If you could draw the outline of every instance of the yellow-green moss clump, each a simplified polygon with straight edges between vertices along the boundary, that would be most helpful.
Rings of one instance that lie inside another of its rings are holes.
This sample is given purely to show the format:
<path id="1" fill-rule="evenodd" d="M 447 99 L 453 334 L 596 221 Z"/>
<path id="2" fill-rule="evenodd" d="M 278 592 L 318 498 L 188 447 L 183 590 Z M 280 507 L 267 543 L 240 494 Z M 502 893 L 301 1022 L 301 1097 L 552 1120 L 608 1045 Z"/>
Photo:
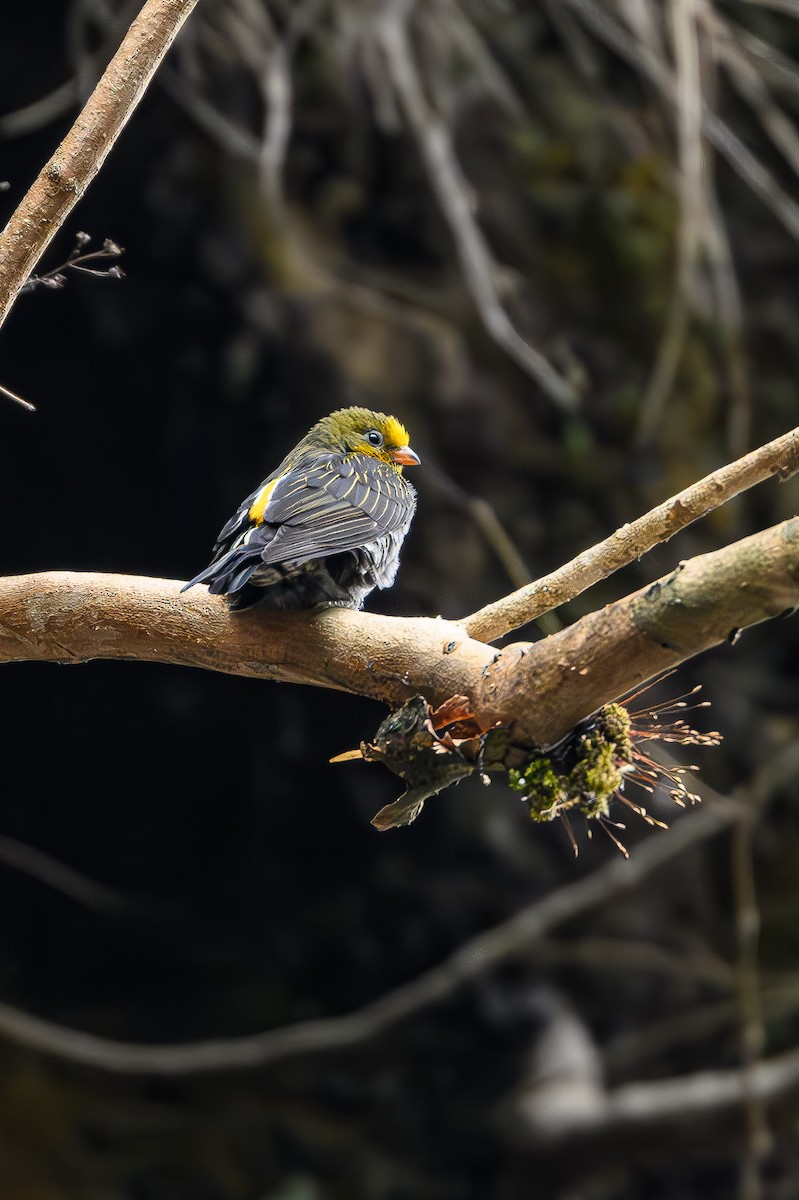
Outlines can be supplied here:
<path id="1" fill-rule="evenodd" d="M 587 722 L 583 723 L 547 754 L 535 757 L 522 770 L 514 769 L 509 770 L 509 782 L 512 789 L 522 795 L 532 819 L 538 822 L 548 821 L 575 807 L 588 818 L 607 817 L 612 796 L 621 788 L 625 768 L 632 760 L 629 713 L 621 705 L 613 704 L 604 708 Z"/>

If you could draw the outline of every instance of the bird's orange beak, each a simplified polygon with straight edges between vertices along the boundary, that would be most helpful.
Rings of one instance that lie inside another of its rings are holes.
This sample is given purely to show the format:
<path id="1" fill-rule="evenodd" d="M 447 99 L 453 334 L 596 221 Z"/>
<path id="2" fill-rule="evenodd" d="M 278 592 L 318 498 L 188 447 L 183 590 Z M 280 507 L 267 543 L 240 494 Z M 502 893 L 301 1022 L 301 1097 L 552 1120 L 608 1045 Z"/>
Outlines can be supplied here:
<path id="1" fill-rule="evenodd" d="M 390 457 L 393 463 L 405 466 L 410 466 L 421 465 L 421 461 L 417 454 L 408 446 L 403 446 L 390 451 Z"/>

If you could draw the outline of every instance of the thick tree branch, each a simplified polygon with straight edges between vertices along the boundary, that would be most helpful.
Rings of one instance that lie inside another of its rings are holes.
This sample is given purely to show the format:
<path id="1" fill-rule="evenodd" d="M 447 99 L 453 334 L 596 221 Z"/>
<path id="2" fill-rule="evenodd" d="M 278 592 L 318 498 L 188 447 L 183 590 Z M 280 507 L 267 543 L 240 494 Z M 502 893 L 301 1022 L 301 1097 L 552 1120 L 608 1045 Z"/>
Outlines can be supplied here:
<path id="1" fill-rule="evenodd" d="M 466 618 L 463 623 L 470 636 L 481 640 L 492 641 L 572 599 L 596 583 L 639 558 L 659 543 L 667 541 L 685 527 L 749 488 L 775 475 L 784 480 L 799 470 L 799 428 L 796 428 L 738 460 L 721 468 L 668 499 L 646 514 L 616 531 L 608 538 L 584 551 L 569 563 Z"/>
<path id="2" fill-rule="evenodd" d="M 120 576 L 59 573 L 0 579 L 0 661 L 80 661 L 97 658 L 126 658 L 174 663 L 279 681 L 298 682 L 353 692 L 396 705 L 419 692 L 436 705 L 456 694 L 467 695 L 483 725 L 512 724 L 514 742 L 523 746 L 549 746 L 584 717 L 647 679 L 724 640 L 742 628 L 774 616 L 799 603 L 799 517 L 715 552 L 691 560 L 660 580 L 536 644 L 514 643 L 499 651 L 467 637 L 460 626 L 441 620 L 395 618 L 331 609 L 318 615 L 252 613 L 230 616 L 224 602 L 198 589 L 181 598 L 177 582 Z"/>
<path id="3" fill-rule="evenodd" d="M 504 650 L 482 681 L 480 697 L 484 719 L 507 720 L 510 712 L 519 713 L 515 727 L 521 740 L 544 746 L 566 734 L 582 717 L 648 679 L 725 640 L 734 640 L 741 629 L 782 613 L 799 603 L 799 517 L 724 548 L 679 565 L 672 573 L 620 601 L 588 615 L 566 629 L 521 651 L 517 643 Z M 522 659 L 515 672 L 507 659 L 522 654 Z"/>
<path id="4" fill-rule="evenodd" d="M 4 322 L 15 300 L 45 249 L 97 174 L 116 139 L 132 114 L 169 47 L 198 0 L 147 0 L 69 133 L 34 182 L 0 236 L 0 326 Z"/>
<path id="5" fill-rule="evenodd" d="M 251 612 L 232 616 L 222 598 L 211 596 L 203 586 L 180 596 L 181 582 L 140 577 L 62 572 L 0 579 L 0 661 L 55 661 L 67 663 L 102 658 L 166 662 L 276 681 L 302 683 L 358 693 L 395 705 L 426 687 L 442 701 L 472 683 L 496 656 L 491 647 L 464 637 L 461 627 L 442 620 L 392 618 L 346 610 L 329 610 L 320 614 Z"/>

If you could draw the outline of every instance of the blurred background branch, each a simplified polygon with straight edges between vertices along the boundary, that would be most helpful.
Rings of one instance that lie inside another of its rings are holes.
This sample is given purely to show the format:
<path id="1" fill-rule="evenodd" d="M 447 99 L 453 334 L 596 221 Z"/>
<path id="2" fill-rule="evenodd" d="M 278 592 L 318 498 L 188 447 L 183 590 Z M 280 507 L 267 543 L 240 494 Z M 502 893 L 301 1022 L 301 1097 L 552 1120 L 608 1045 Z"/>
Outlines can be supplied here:
<path id="1" fill-rule="evenodd" d="M 125 279 L 112 285 L 71 271 L 66 289 L 28 288 L 3 329 L 0 380 L 39 408 L 39 419 L 0 405 L 0 518 L 5 576 L 66 570 L 173 579 L 196 571 L 224 517 L 314 421 L 338 405 L 363 402 L 403 418 L 421 455 L 418 510 L 395 588 L 374 598 L 375 621 L 409 612 L 450 622 L 537 578 L 525 621 L 558 591 L 561 632 L 674 568 L 674 548 L 656 544 L 586 595 L 559 580 L 562 565 L 591 580 L 583 554 L 731 459 L 795 426 L 799 263 L 799 5 L 731 0 L 431 0 L 373 5 L 361 0 L 202 0 L 77 212 L 36 271 L 45 278 L 67 259 L 79 228 L 126 246 Z M 0 1158 L 4 1200 L 442 1200 L 528 1200 L 531 1186 L 551 1199 L 794 1200 L 799 1157 L 791 1076 L 799 1033 L 796 932 L 799 625 L 781 619 L 713 650 L 637 701 L 643 707 L 702 684 L 724 744 L 695 752 L 702 776 L 731 806 L 711 837 L 712 797 L 664 833 L 636 821 L 618 834 L 632 860 L 576 829 L 579 859 L 558 823 L 533 826 L 514 792 L 470 778 L 443 793 L 409 829 L 379 837 L 368 820 L 398 792 L 388 771 L 326 763 L 384 715 L 371 699 L 150 662 L 7 665 L 0 783 L 0 991 L 10 1022 L 0 1045 Z M 0 33 L 1 202 L 7 219 L 95 86 L 142 0 L 45 0 L 5 6 Z M 678 556 L 690 562 L 794 516 L 794 482 L 750 490 L 681 528 Z M 218 1074 L 136 1075 L 136 1055 L 209 1046 L 220 1047 Z M 77 590 L 72 597 L 87 645 L 122 641 Z M 120 1055 L 132 1073 L 86 1070 L 74 1032 L 91 1030 L 90 1053 Z M 197 660 L 223 613 L 198 594 L 193 622 Z M 262 1071 L 224 1069 L 223 1050 L 255 1063 L 264 1045 L 276 1055 Z M 671 824 L 675 805 L 662 786 L 647 801 L 653 820 Z M 586 704 L 587 693 L 554 680 L 555 694 Z M 311 1027 L 317 1050 L 294 1054 L 295 1038 Z M 670 845 L 667 869 L 634 872 Z M 255 619 L 247 662 L 264 657 Z M 151 604 L 163 624 L 172 608 L 161 593 Z M 530 626 L 533 662 L 544 626 Z M 376 656 L 352 639 L 356 662 Z"/>

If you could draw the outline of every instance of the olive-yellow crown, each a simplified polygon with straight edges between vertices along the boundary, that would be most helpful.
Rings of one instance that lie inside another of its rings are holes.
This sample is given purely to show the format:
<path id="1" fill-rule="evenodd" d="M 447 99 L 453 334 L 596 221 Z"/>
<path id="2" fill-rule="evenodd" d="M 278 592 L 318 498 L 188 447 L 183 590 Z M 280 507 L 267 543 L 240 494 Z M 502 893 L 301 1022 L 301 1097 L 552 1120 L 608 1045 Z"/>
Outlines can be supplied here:
<path id="1" fill-rule="evenodd" d="M 410 449 L 408 432 L 398 419 L 390 415 L 360 407 L 351 407 L 335 411 L 318 422 L 305 437 L 300 445 L 304 448 L 316 448 L 337 451 L 344 454 L 366 454 L 395 466 L 419 464 L 418 456 Z"/>

